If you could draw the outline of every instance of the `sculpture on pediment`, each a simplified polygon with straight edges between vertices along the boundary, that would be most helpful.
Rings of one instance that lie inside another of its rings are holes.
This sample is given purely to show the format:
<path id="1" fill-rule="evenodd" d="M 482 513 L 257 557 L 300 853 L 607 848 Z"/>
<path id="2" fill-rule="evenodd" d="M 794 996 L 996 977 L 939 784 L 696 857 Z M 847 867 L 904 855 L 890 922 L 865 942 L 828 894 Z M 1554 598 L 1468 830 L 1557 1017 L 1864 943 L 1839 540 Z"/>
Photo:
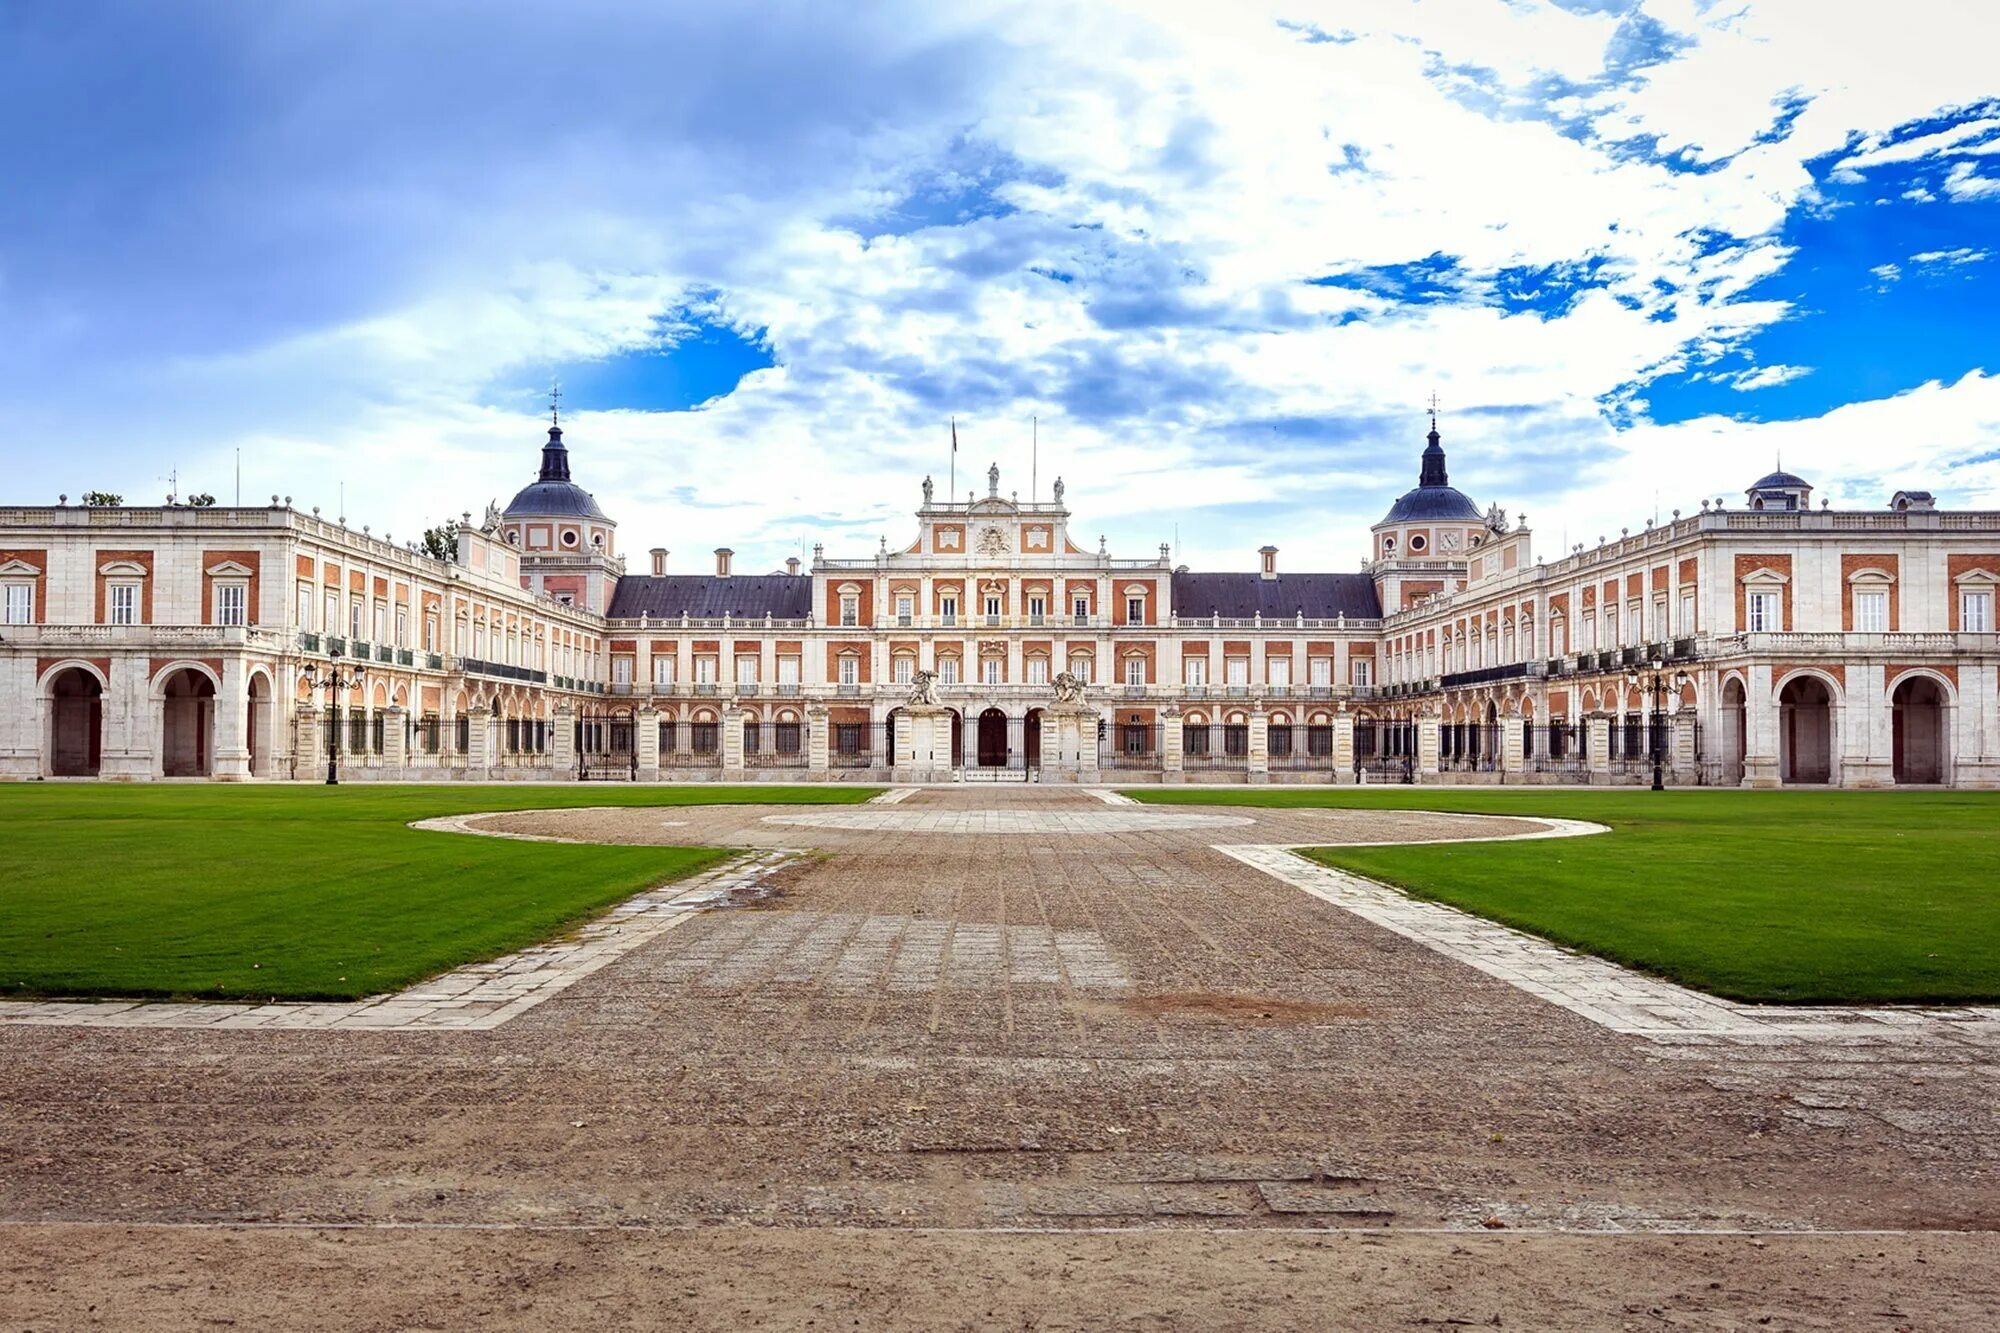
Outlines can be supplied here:
<path id="1" fill-rule="evenodd" d="M 920 670 L 915 673 L 912 679 L 910 692 L 907 703 L 916 706 L 937 706 L 940 702 L 938 688 L 939 676 L 937 672 L 932 670 Z"/>
<path id="2" fill-rule="evenodd" d="M 499 527 L 501 522 L 501 513 L 496 501 L 489 500 L 481 527 L 482 532 L 491 533 Z"/>
<path id="3" fill-rule="evenodd" d="M 1509 519 L 1506 512 L 1495 502 L 1489 508 L 1485 516 L 1485 524 L 1488 529 L 1497 534 L 1506 534 L 1509 530 Z"/>
<path id="4" fill-rule="evenodd" d="M 1057 476 L 1053 488 L 1053 503 L 1058 506 L 1063 505 L 1065 487 L 1062 478 Z"/>
<path id="5" fill-rule="evenodd" d="M 923 499 L 925 506 L 929 507 L 933 503 L 934 483 L 931 477 L 926 475 L 922 484 Z"/>
<path id="6" fill-rule="evenodd" d="M 1077 675 L 1066 670 L 1056 675 L 1052 683 L 1057 703 L 1076 704 L 1083 702 L 1086 690 L 1085 682 Z"/>

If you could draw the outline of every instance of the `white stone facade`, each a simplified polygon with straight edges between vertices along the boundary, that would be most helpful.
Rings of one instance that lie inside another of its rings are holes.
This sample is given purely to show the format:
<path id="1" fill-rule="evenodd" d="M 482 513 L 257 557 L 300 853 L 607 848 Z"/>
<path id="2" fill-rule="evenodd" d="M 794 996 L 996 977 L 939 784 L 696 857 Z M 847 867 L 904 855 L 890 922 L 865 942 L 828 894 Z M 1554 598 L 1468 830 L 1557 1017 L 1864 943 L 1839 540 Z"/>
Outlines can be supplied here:
<path id="1" fill-rule="evenodd" d="M 913 540 L 860 559 L 815 558 L 809 570 L 743 576 L 721 550 L 712 573 L 670 576 L 664 549 L 636 576 L 615 551 L 615 524 L 569 476 L 567 453 L 553 428 L 540 481 L 480 525 L 467 516 L 449 561 L 290 508 L 0 508 L 0 778 L 318 778 L 334 759 L 343 779 L 848 779 L 992 777 L 1125 781 L 1640 782 L 1656 768 L 1673 784 L 2000 785 L 2000 513 L 1935 511 L 1922 493 L 1901 493 L 1883 510 L 1813 510 L 1806 482 L 1774 473 L 1745 497 L 1545 559 L 1534 555 L 1532 530 L 1451 490 L 1434 430 L 1420 482 L 1373 531 L 1362 575 L 1287 575 L 1269 546 L 1246 574 L 1201 574 L 1074 540 L 1060 484 L 1047 502 L 988 494 L 939 499 L 927 479 Z M 1055 682 L 1066 673 L 1086 683 L 1084 701 L 1059 704 Z M 326 689 L 360 668 L 359 686 Z"/>

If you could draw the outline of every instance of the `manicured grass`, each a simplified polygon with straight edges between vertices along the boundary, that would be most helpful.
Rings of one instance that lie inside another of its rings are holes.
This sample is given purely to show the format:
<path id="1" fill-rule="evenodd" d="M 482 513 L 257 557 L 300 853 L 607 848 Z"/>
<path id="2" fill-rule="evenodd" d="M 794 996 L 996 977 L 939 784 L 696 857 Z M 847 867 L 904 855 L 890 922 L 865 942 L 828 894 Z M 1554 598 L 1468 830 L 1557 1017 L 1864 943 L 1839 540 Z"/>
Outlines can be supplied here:
<path id="1" fill-rule="evenodd" d="M 409 821 L 459 813 L 573 806 L 854 803 L 879 791 L 842 785 L 729 787 L 509 786 L 108 786 L 0 784 L 0 995 L 342 999 L 394 990 L 468 961 L 493 957 L 550 937 L 646 887 L 707 868 L 730 854 L 722 849 L 589 846 L 520 842 L 408 829 Z"/>
<path id="2" fill-rule="evenodd" d="M 2000 998 L 2000 794 L 1741 791 L 1589 792 L 1404 787 L 1368 789 L 1259 788 L 1234 790 L 1132 789 L 1129 796 L 1154 803 L 1428 810 L 1565 817 L 1606 823 L 1614 833 L 1568 840 L 1374 849 L 1315 849 L 1315 859 L 1730 999 L 1785 1003 L 1993 1001 Z"/>

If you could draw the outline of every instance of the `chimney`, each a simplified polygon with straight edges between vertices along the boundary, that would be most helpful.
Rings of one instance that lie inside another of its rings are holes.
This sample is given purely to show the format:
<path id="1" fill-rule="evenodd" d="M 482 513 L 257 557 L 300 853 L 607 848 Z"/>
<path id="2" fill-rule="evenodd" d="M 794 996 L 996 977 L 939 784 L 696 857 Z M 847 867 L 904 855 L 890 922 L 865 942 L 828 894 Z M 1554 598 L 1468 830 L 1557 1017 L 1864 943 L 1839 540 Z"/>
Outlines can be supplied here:
<path id="1" fill-rule="evenodd" d="M 731 562 L 734 552 L 729 548 L 716 548 L 715 552 L 717 577 L 729 577 L 731 573 Z"/>
<path id="2" fill-rule="evenodd" d="M 792 557 L 785 560 L 787 575 L 796 576 L 799 574 L 800 566 L 800 559 L 796 557 Z"/>
<path id="3" fill-rule="evenodd" d="M 1271 545 L 1260 548 L 1261 561 L 1260 566 L 1262 579 L 1277 579 L 1277 561 L 1278 547 Z"/>
<path id="4" fill-rule="evenodd" d="M 667 562 L 670 552 L 665 548 L 652 548 L 650 552 L 651 562 L 651 572 L 654 577 L 664 577 L 667 573 Z"/>

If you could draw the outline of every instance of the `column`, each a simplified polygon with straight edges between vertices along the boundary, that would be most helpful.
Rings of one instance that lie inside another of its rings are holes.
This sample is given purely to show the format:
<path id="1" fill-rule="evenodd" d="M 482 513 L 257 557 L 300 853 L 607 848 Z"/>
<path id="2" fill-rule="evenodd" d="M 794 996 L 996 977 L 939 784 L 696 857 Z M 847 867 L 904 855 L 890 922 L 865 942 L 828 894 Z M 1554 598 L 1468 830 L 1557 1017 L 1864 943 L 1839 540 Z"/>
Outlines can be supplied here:
<path id="1" fill-rule="evenodd" d="M 1514 715 L 1501 715 L 1498 724 L 1500 728 L 1498 764 L 1505 782 L 1511 777 L 1516 778 L 1526 769 L 1525 749 L 1523 732 L 1524 722 L 1521 717 Z"/>
<path id="2" fill-rule="evenodd" d="M 556 704 L 551 716 L 549 744 L 549 762 L 553 777 L 558 780 L 574 780 L 577 775 L 575 720 L 572 706 L 566 698 Z M 471 727 L 475 736 L 482 730 L 483 719 L 476 709 L 472 715 Z"/>
<path id="3" fill-rule="evenodd" d="M 1781 786 L 1780 753 L 1780 712 L 1775 698 L 1771 668 L 1768 663 L 1756 663 L 1749 669 L 1745 701 L 1745 786 L 1765 788 Z"/>
<path id="4" fill-rule="evenodd" d="M 1269 782 L 1268 716 L 1261 704 L 1251 710 L 1248 725 L 1248 747 L 1247 770 L 1248 780 L 1253 783 Z"/>
<path id="5" fill-rule="evenodd" d="M 637 756 L 638 780 L 646 782 L 658 782 L 660 777 L 660 756 L 658 712 L 649 702 L 635 710 L 635 744 Z"/>
<path id="6" fill-rule="evenodd" d="M 231 656 L 223 660 L 221 686 L 214 701 L 213 739 L 215 748 L 211 774 L 218 780 L 241 781 L 250 776 L 247 736 L 247 718 L 248 700 L 245 665 L 240 657 Z"/>
<path id="7" fill-rule="evenodd" d="M 1696 713 L 1694 708 L 1683 706 L 1675 709 L 1668 719 L 1670 731 L 1670 751 L 1668 765 L 1672 782 L 1688 786 L 1698 781 L 1700 777 L 1696 743 Z"/>
<path id="8" fill-rule="evenodd" d="M 892 766 L 899 770 L 913 768 L 918 761 L 917 754 L 916 721 L 908 708 L 896 712 L 894 723 Z M 928 765 L 930 736 L 926 733 L 924 762 Z M 928 718 L 925 732 L 929 733 Z"/>
<path id="9" fill-rule="evenodd" d="M 483 703 L 473 705 L 468 711 L 468 745 L 464 760 L 467 780 L 485 780 L 490 777 L 492 758 L 491 714 L 489 709 Z M 574 765 L 573 742 L 572 738 L 568 760 L 563 766 L 573 773 Z M 568 735 L 566 726 L 561 735 Z M 559 718 L 564 716 L 559 709 Z"/>
<path id="10" fill-rule="evenodd" d="M 312 780 L 325 763 L 325 742 L 322 734 L 320 709 L 309 702 L 297 705 L 294 714 L 295 737 L 291 774 L 295 779 Z"/>
<path id="11" fill-rule="evenodd" d="M 384 725 L 384 740 L 382 762 L 386 775 L 404 778 L 407 761 L 407 710 L 398 705 L 391 704 L 383 711 Z"/>
<path id="12" fill-rule="evenodd" d="M 740 706 L 732 702 L 722 710 L 721 740 L 724 775 L 733 779 L 741 779 L 744 774 L 744 713 Z"/>
<path id="13" fill-rule="evenodd" d="M 1437 778 L 1440 771 L 1441 743 L 1441 725 L 1439 715 L 1433 711 L 1426 711 L 1416 721 L 1417 741 L 1416 770 L 1420 780 Z"/>
<path id="14" fill-rule="evenodd" d="M 107 779 L 142 780 L 160 775 L 163 714 L 160 702 L 152 697 L 148 658 L 126 654 L 113 659 L 102 701 L 103 727 L 100 776 Z"/>
<path id="15" fill-rule="evenodd" d="M 1835 740 L 1841 751 L 1838 780 L 1842 786 L 1863 787 L 1893 786 L 1894 782 L 1893 745 L 1893 724 L 1884 666 L 1877 662 L 1847 662 Z"/>
<path id="16" fill-rule="evenodd" d="M 1177 705 L 1169 704 L 1160 713 L 1163 780 L 1169 782 L 1185 781 L 1184 735 L 1182 713 Z"/>
<path id="17" fill-rule="evenodd" d="M 830 767 L 829 711 L 822 705 L 815 703 L 806 708 L 807 726 L 808 772 L 826 774 Z"/>
<path id="18" fill-rule="evenodd" d="M 1608 783 L 1610 765 L 1609 758 L 1610 716 L 1600 711 L 1589 714 L 1584 720 L 1587 754 L 1588 781 L 1593 784 Z"/>
<path id="19" fill-rule="evenodd" d="M 1355 761 L 1354 744 L 1355 722 L 1354 716 L 1343 707 L 1334 716 L 1332 746 L 1333 780 L 1337 782 L 1352 780 Z"/>

